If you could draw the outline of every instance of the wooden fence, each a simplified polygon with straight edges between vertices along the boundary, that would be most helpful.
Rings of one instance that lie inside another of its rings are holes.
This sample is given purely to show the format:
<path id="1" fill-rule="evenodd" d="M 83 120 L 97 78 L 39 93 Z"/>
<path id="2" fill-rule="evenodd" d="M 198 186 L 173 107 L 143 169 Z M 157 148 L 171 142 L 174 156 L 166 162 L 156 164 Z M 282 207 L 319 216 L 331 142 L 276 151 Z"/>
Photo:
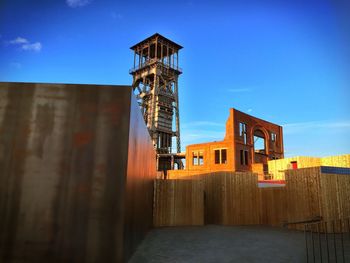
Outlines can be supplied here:
<path id="1" fill-rule="evenodd" d="M 258 189 L 259 193 L 259 224 L 263 225 L 276 226 L 280 226 L 284 223 L 288 221 L 287 214 L 287 206 L 286 191 L 286 187 L 273 187 L 269 188 L 262 188 Z"/>
<path id="2" fill-rule="evenodd" d="M 203 182 L 200 180 L 167 180 L 157 179 L 155 182 L 154 211 L 153 209 L 154 217 L 154 226 L 197 225 L 203 225 L 204 221 L 203 215 L 204 211 L 204 195 Z"/>
<path id="3" fill-rule="evenodd" d="M 161 180 L 156 180 L 155 185 L 154 226 L 191 225 L 209 224 L 232 225 L 236 225 L 259 224 L 259 193 L 257 190 L 257 176 L 252 173 L 215 172 L 194 176 L 190 176 L 185 179 Z"/>
<path id="4" fill-rule="evenodd" d="M 222 220 L 221 224 L 226 225 L 244 225 L 259 224 L 259 194 L 257 190 L 257 183 L 258 183 L 256 174 L 250 173 L 231 173 L 220 174 L 222 175 L 207 176 L 207 178 L 217 178 L 221 187 L 222 196 L 221 200 L 222 209 Z M 215 221 L 211 223 L 221 223 Z M 215 192 L 216 188 L 211 191 Z M 221 211 L 215 211 L 220 213 Z"/>
<path id="5" fill-rule="evenodd" d="M 288 201 L 288 222 L 297 221 L 315 217 L 320 215 L 325 220 L 331 220 L 350 217 L 350 175 L 344 174 L 322 173 L 320 167 L 315 167 L 313 168 L 308 168 L 286 171 L 286 181 L 287 185 L 286 190 L 286 197 Z"/>
<path id="6" fill-rule="evenodd" d="M 350 217 L 350 175 L 321 173 L 320 167 L 289 170 L 286 174 L 286 187 L 258 188 L 257 174 L 249 173 L 219 172 L 186 177 L 186 180 L 156 180 L 156 193 L 154 215 L 154 226 L 194 225 L 207 224 L 232 225 L 263 225 L 280 226 L 285 223 L 307 220 L 320 215 L 327 220 Z M 290 228 L 296 228 L 293 224 Z"/>

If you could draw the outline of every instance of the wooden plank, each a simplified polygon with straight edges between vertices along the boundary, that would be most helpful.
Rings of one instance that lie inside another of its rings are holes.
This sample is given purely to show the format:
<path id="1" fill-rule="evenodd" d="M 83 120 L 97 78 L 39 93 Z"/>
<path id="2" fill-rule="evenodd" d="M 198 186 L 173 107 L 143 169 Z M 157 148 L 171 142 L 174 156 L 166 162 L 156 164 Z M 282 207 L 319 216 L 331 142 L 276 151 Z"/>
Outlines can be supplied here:
<path id="1" fill-rule="evenodd" d="M 197 214 L 193 212 L 187 216 L 191 219 L 180 218 L 178 214 L 185 215 L 187 210 L 201 211 L 202 216 L 205 212 L 206 223 L 212 224 L 235 225 L 243 225 L 256 224 L 276 226 L 280 226 L 285 222 L 302 221 L 318 216 L 322 216 L 326 219 L 332 219 L 350 216 L 350 176 L 346 175 L 320 174 L 320 167 L 315 167 L 286 171 L 286 187 L 262 188 L 257 188 L 257 177 L 254 173 L 220 172 L 211 173 L 200 176 L 193 176 L 194 180 L 178 180 L 187 182 L 193 187 L 178 188 L 177 194 L 172 197 L 175 202 L 175 214 L 170 216 L 177 218 L 169 225 L 184 224 L 192 225 L 198 219 Z M 203 188 L 206 194 L 206 204 L 204 208 Z M 202 184 L 201 188 L 196 188 L 196 182 Z M 299 225 L 290 227 L 302 230 Z M 204 223 L 204 215 L 200 224 Z M 202 189 L 201 195 L 198 189 Z"/>
<path id="2" fill-rule="evenodd" d="M 286 192 L 285 187 L 275 187 L 271 188 L 260 188 L 261 202 L 261 209 L 260 207 L 261 214 L 261 219 L 260 224 L 264 225 L 279 226 L 283 223 L 287 221 L 287 213 L 286 204 L 287 206 L 286 197 Z"/>
<path id="3" fill-rule="evenodd" d="M 331 156 L 321 158 L 321 165 L 324 166 L 342 167 L 350 167 L 350 154 L 343 154 L 345 155 Z"/>
<path id="4" fill-rule="evenodd" d="M 203 190 L 203 184 L 201 180 L 182 180 L 178 179 L 174 180 L 163 180 L 157 179 L 155 185 L 157 187 L 154 208 L 155 210 L 154 215 L 158 217 L 154 219 L 154 226 L 158 227 L 161 226 L 170 226 L 193 225 L 203 225 L 204 220 L 203 213 L 204 209 Z"/>

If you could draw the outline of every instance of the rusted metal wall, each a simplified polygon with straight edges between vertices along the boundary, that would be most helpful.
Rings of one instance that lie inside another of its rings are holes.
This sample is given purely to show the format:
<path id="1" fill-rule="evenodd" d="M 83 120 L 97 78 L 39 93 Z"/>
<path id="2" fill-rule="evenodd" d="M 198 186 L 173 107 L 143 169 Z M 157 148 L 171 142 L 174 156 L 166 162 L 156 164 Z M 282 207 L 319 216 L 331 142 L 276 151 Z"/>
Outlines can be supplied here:
<path id="1" fill-rule="evenodd" d="M 154 180 L 156 176 L 156 153 L 152 144 L 149 133 L 146 126 L 136 99 L 132 96 L 131 102 L 130 121 L 130 128 L 128 150 L 127 181 L 126 187 L 125 214 L 124 245 L 124 260 L 128 259 L 134 250 L 143 238 L 147 232 L 153 225 L 153 206 Z"/>
<path id="2" fill-rule="evenodd" d="M 148 155 L 153 150 L 146 128 L 140 124 L 138 132 L 129 128 L 136 118 L 142 118 L 135 102 L 131 103 L 132 93 L 131 87 L 122 86 L 71 85 L 57 84 L 0 83 L 0 262 L 121 262 L 124 254 L 128 256 L 149 227 L 148 221 L 149 211 L 141 211 L 137 208 L 133 209 L 133 213 L 128 213 L 130 196 L 135 204 L 139 198 L 145 204 L 152 205 L 141 195 L 133 195 L 132 191 L 138 190 L 143 181 L 155 175 L 155 168 L 145 171 L 140 180 L 126 178 L 130 171 L 128 165 L 129 141 L 146 145 L 139 153 L 150 167 L 155 166 L 154 156 Z M 132 242 L 124 241 L 125 232 L 138 236 Z M 134 181 L 138 183 L 133 190 L 125 186 Z M 125 227 L 125 218 L 135 223 L 130 227 Z M 151 195 L 153 190 L 144 186 L 147 195 Z M 141 163 L 135 163 L 135 169 Z M 149 153 L 142 155 L 143 151 Z"/>

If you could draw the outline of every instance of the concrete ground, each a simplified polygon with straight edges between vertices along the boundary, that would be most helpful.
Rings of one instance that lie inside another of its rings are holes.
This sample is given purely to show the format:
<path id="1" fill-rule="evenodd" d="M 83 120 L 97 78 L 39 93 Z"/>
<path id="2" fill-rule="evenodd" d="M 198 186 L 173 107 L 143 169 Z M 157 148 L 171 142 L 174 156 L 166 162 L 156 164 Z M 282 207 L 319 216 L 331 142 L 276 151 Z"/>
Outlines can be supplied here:
<path id="1" fill-rule="evenodd" d="M 305 249 L 305 241 L 303 232 L 294 231 L 278 228 L 255 226 L 223 226 L 210 225 L 202 227 L 170 227 L 154 229 L 150 232 L 134 254 L 128 263 L 145 263 L 149 262 L 156 263 L 188 263 L 226 263 L 230 262 L 247 263 L 259 262 L 280 263 L 301 263 L 306 262 Z"/>

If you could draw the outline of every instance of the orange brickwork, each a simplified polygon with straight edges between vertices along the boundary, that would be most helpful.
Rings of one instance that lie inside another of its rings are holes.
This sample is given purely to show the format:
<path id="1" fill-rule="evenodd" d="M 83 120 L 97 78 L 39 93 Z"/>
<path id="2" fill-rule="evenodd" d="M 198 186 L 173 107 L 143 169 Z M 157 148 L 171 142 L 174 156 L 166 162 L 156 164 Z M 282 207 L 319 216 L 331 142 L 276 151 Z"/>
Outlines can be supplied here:
<path id="1" fill-rule="evenodd" d="M 189 145 L 186 148 L 186 168 L 182 171 L 168 171 L 170 179 L 172 174 L 181 174 L 185 175 L 192 174 L 196 172 L 231 171 L 253 171 L 253 164 L 262 163 L 260 164 L 267 165 L 268 160 L 280 159 L 284 157 L 283 142 L 283 134 L 281 126 L 262 120 L 239 111 L 235 109 L 231 108 L 229 117 L 226 123 L 226 133 L 224 139 L 220 141 Z M 261 140 L 261 149 L 256 149 L 255 140 Z"/>

